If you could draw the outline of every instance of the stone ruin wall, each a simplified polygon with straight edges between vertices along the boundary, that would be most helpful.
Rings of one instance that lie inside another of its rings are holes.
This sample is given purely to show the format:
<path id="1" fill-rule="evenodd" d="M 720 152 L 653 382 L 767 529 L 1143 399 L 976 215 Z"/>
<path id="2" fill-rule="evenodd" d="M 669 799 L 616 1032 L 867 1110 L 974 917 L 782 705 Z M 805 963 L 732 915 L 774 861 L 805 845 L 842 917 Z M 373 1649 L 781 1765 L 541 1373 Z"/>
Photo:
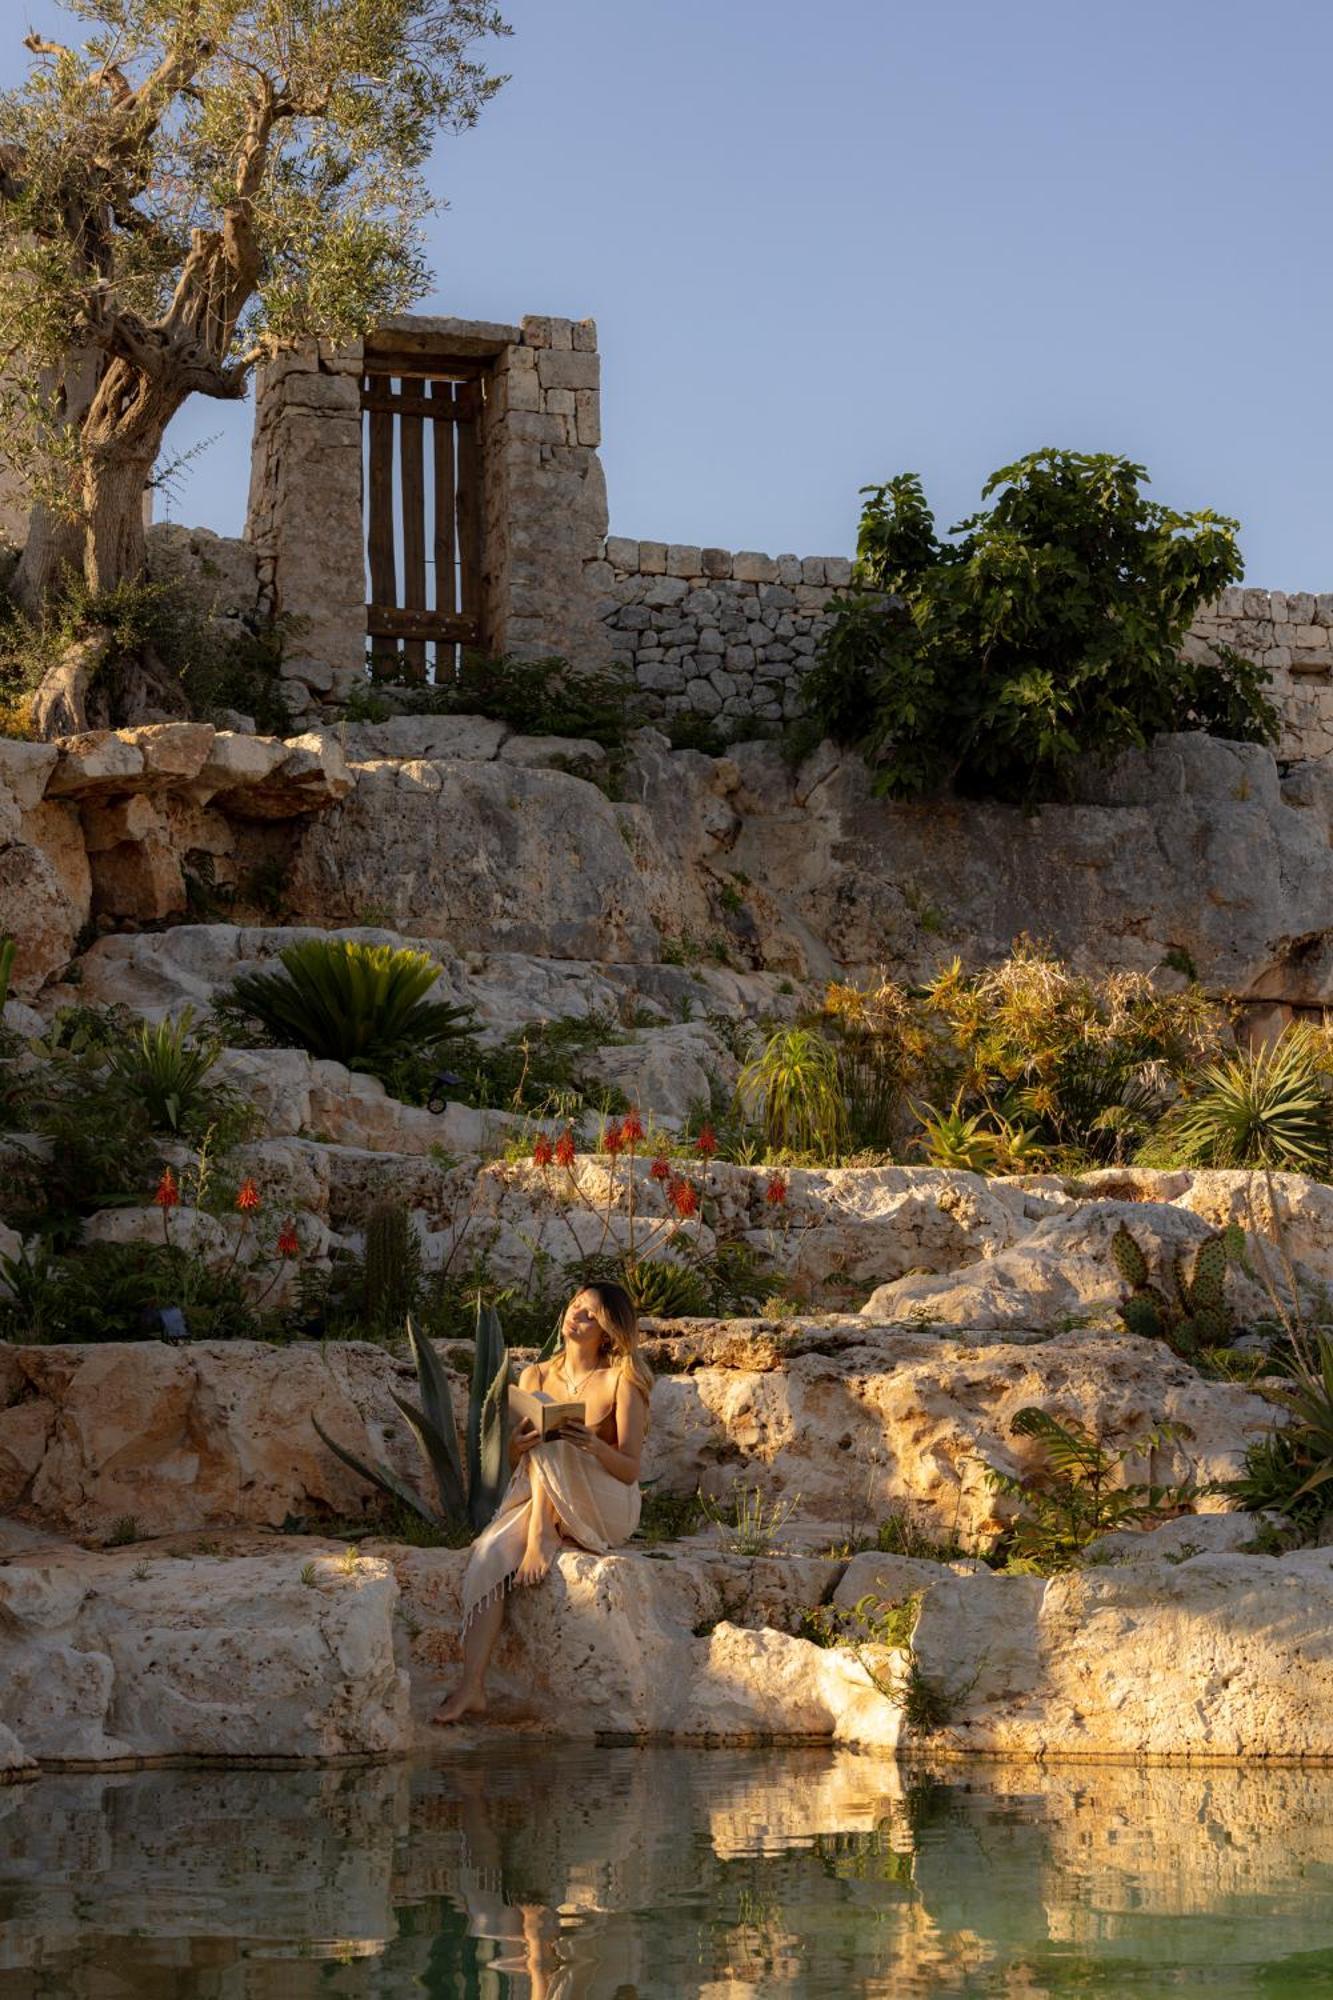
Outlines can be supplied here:
<path id="1" fill-rule="evenodd" d="M 815 659 L 833 598 L 850 584 L 851 564 L 845 556 L 768 555 L 609 536 L 606 485 L 599 454 L 601 369 L 595 322 L 531 314 L 515 325 L 407 315 L 386 323 L 383 333 L 436 339 L 442 352 L 489 358 L 483 436 L 485 615 L 491 649 L 528 657 L 559 653 L 589 667 L 618 662 L 630 668 L 653 717 L 690 713 L 735 732 L 749 718 L 771 726 L 798 712 L 800 680 Z M 363 346 L 314 344 L 278 357 L 258 371 L 249 509 L 243 542 L 163 523 L 150 533 L 153 574 L 192 575 L 215 615 L 250 627 L 274 612 L 292 621 L 284 677 L 294 722 L 313 722 L 345 701 L 365 669 L 363 475 L 360 399 Z M 1246 587 L 1229 590 L 1196 623 L 1187 652 L 1218 640 L 1269 667 L 1283 723 L 1280 757 L 1333 757 L 1333 594 L 1270 592 Z M 22 541 L 21 510 L 0 469 L 0 536 Z"/>
<path id="2" fill-rule="evenodd" d="M 609 633 L 612 657 L 632 670 L 650 715 L 665 717 L 688 712 L 727 726 L 752 717 L 768 724 L 790 719 L 800 711 L 799 688 L 830 622 L 828 606 L 851 582 L 848 558 L 758 554 L 610 537 L 596 573 L 600 615 Z M 1196 621 L 1185 646 L 1187 657 L 1206 656 L 1215 641 L 1272 670 L 1270 693 L 1282 719 L 1277 755 L 1288 761 L 1333 755 L 1333 594 L 1287 593 L 1240 587 L 1225 591 Z"/>

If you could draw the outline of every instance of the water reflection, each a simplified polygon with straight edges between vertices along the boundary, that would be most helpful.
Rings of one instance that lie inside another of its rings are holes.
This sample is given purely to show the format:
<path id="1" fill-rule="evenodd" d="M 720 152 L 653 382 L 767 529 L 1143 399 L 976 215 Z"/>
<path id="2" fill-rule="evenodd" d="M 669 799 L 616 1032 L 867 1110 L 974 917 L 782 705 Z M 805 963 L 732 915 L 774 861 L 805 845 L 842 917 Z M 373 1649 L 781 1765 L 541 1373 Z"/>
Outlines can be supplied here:
<path id="1" fill-rule="evenodd" d="M 948 1766 L 913 1770 L 842 1752 L 582 1748 L 533 1744 L 464 1754 L 447 1764 L 332 1773 L 243 1771 L 54 1777 L 0 1792 L 0 1999 L 305 2000 L 305 1996 L 432 1995 L 447 2000 L 738 2000 L 738 1996 L 981 1995 L 1030 2000 L 1067 1995 L 1333 1995 L 1333 1771 L 1198 1772 Z"/>

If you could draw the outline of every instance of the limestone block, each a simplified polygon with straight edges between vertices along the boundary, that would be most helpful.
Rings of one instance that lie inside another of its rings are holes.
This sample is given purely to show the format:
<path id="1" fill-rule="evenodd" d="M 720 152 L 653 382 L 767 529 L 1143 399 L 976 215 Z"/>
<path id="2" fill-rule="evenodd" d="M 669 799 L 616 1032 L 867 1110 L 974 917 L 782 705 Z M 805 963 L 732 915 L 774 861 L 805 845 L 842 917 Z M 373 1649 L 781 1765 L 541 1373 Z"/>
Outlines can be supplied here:
<path id="1" fill-rule="evenodd" d="M 649 607 L 661 609 L 677 605 L 685 598 L 689 584 L 682 578 L 659 574 L 650 584 L 644 594 L 644 601 Z"/>
<path id="2" fill-rule="evenodd" d="M 543 406 L 548 413 L 568 418 L 574 416 L 576 409 L 575 393 L 573 389 L 561 388 L 551 388 L 544 391 Z"/>
<path id="3" fill-rule="evenodd" d="M 340 743 L 331 731 L 314 730 L 287 740 L 285 756 L 269 780 L 255 783 L 229 796 L 228 811 L 236 817 L 263 820 L 293 818 L 316 811 L 345 797 L 354 783 Z"/>
<path id="4" fill-rule="evenodd" d="M 638 572 L 640 564 L 640 546 L 637 540 L 612 535 L 606 541 L 606 560 L 618 570 L 632 574 Z"/>
<path id="5" fill-rule="evenodd" d="M 23 811 L 30 811 L 41 802 L 59 754 L 57 744 L 0 737 L 0 787 L 8 791 Z"/>
<path id="6" fill-rule="evenodd" d="M 826 584 L 833 589 L 844 589 L 850 586 L 852 565 L 850 559 L 839 557 L 826 557 L 824 563 Z"/>
<path id="7" fill-rule="evenodd" d="M 576 434 L 578 443 L 583 446 L 596 448 L 602 441 L 600 397 L 598 390 L 576 390 Z"/>
<path id="8" fill-rule="evenodd" d="M 670 545 L 668 549 L 667 572 L 672 577 L 694 578 L 702 575 L 702 552 L 698 547 L 686 545 Z"/>
<path id="9" fill-rule="evenodd" d="M 586 318 L 574 322 L 571 330 L 573 347 L 576 352 L 589 353 L 597 351 L 598 336 L 596 319 Z"/>
<path id="10" fill-rule="evenodd" d="M 562 351 L 553 347 L 539 352 L 537 358 L 537 372 L 542 388 L 547 391 L 555 389 L 594 391 L 600 387 L 600 357 L 594 352 Z"/>
<path id="11" fill-rule="evenodd" d="M 138 789 L 147 768 L 143 747 L 127 732 L 96 730 L 57 741 L 58 761 L 47 782 L 46 794 L 49 798 L 86 797 Z"/>
<path id="12" fill-rule="evenodd" d="M 72 956 L 75 941 L 91 911 L 91 880 L 76 809 L 53 802 L 42 804 L 24 816 L 20 838 L 7 840 L 0 833 L 0 906 L 5 931 L 16 940 L 17 952 L 10 985 L 15 998 L 32 999 L 52 977 L 63 971 Z"/>
<path id="13" fill-rule="evenodd" d="M 165 835 L 166 825 L 161 813 L 147 794 L 137 793 L 129 797 L 102 803 L 92 802 L 83 809 L 82 820 L 85 845 L 90 855 L 100 853 L 126 842 L 133 843 L 146 840 L 155 835 L 160 839 Z"/>
<path id="14" fill-rule="evenodd" d="M 735 554 L 732 564 L 732 574 L 739 581 L 756 584 L 777 582 L 777 567 L 772 558 L 756 552 L 743 551 Z"/>
<path id="15" fill-rule="evenodd" d="M 508 725 L 485 717 L 461 715 L 408 715 L 395 716 L 382 723 L 342 725 L 342 738 L 346 756 L 353 764 L 386 759 L 456 759 L 483 762 L 494 760 L 510 733 Z"/>
<path id="16" fill-rule="evenodd" d="M 307 1552 L 298 1545 L 281 1556 L 143 1561 L 140 1551 L 92 1552 L 65 1547 L 14 1560 L 0 1572 L 0 1660 L 10 1717 L 25 1750 L 47 1763 L 279 1757 L 308 1761 L 402 1754 L 409 1742 L 409 1680 L 395 1659 L 393 1621 L 399 1591 L 387 1565 L 370 1557 L 348 1570 L 328 1552 L 315 1556 L 313 1587 L 300 1579 Z"/>
<path id="17" fill-rule="evenodd" d="M 283 739 L 219 729 L 214 736 L 207 758 L 198 775 L 196 790 L 201 795 L 228 794 L 268 780 L 288 755 L 287 746 Z"/>
<path id="18" fill-rule="evenodd" d="M 666 574 L 668 554 L 668 546 L 660 543 L 639 541 L 639 571 L 646 576 L 662 576 Z"/>
<path id="19" fill-rule="evenodd" d="M 822 589 L 826 583 L 825 563 L 823 558 L 812 557 L 803 559 L 801 566 L 801 575 L 799 580 L 805 585 Z"/>
<path id="20" fill-rule="evenodd" d="M 607 763 L 607 753 L 598 743 L 572 737 L 511 735 L 504 743 L 500 752 L 501 762 L 567 771 L 580 776 L 594 776 L 604 771 Z"/>

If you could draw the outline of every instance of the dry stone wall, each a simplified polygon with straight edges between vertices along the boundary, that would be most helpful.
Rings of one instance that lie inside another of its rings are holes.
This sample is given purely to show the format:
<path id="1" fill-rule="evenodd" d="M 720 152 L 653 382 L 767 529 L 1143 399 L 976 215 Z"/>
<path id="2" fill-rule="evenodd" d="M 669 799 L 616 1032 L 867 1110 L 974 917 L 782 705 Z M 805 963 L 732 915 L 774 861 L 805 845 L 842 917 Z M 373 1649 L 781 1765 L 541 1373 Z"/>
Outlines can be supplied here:
<path id="1" fill-rule="evenodd" d="M 1333 593 L 1288 593 L 1250 588 L 1236 588 L 1224 591 L 1218 601 L 1197 619 L 1186 648 L 1190 655 L 1207 657 L 1217 643 L 1224 644 L 1272 670 L 1270 694 L 1281 714 L 1282 729 L 1277 751 L 1282 759 L 1324 758 L 1333 754 Z"/>
<path id="2" fill-rule="evenodd" d="M 829 598 L 850 583 L 851 564 L 846 558 L 779 556 L 612 538 L 593 581 L 605 587 L 598 609 L 610 636 L 613 658 L 631 667 L 651 713 L 660 717 L 686 712 L 726 721 L 791 719 L 798 711 L 800 678 L 811 666 L 827 624 Z"/>

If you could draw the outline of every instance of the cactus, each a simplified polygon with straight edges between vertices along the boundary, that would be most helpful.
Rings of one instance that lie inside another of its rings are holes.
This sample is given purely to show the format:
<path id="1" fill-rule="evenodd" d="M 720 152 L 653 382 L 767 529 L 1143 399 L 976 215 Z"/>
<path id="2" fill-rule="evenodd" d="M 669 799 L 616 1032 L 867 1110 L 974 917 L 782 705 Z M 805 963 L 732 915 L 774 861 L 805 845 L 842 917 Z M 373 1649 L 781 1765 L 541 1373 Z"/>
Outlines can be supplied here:
<path id="1" fill-rule="evenodd" d="M 1143 1337 L 1160 1338 L 1185 1359 L 1194 1358 L 1200 1348 L 1228 1344 L 1234 1328 L 1225 1293 L 1226 1275 L 1231 1262 L 1244 1263 L 1244 1233 L 1234 1225 L 1211 1234 L 1200 1243 L 1188 1267 L 1184 1253 L 1178 1251 L 1171 1262 L 1172 1293 L 1150 1282 L 1147 1257 L 1123 1223 L 1112 1240 L 1112 1255 L 1118 1271 L 1130 1288 L 1117 1311 L 1127 1330 Z"/>
<path id="2" fill-rule="evenodd" d="M 372 1466 L 333 1440 L 312 1414 L 312 1424 L 323 1442 L 352 1470 L 434 1526 L 460 1535 L 466 1527 L 476 1534 L 492 1519 L 503 1493 L 508 1471 L 508 1357 L 500 1322 L 493 1307 L 479 1304 L 467 1424 L 466 1475 L 459 1449 L 447 1377 L 431 1343 L 419 1335 L 408 1315 L 407 1332 L 417 1370 L 421 1401 L 419 1406 L 394 1392 L 392 1398 L 410 1426 L 434 1476 L 439 1507 L 432 1509 L 382 1461 Z"/>
<path id="3" fill-rule="evenodd" d="M 368 1213 L 365 1232 L 364 1291 L 366 1317 L 378 1328 L 399 1327 L 411 1311 L 420 1281 L 420 1250 L 405 1204 L 388 1200 L 375 1203 Z"/>

